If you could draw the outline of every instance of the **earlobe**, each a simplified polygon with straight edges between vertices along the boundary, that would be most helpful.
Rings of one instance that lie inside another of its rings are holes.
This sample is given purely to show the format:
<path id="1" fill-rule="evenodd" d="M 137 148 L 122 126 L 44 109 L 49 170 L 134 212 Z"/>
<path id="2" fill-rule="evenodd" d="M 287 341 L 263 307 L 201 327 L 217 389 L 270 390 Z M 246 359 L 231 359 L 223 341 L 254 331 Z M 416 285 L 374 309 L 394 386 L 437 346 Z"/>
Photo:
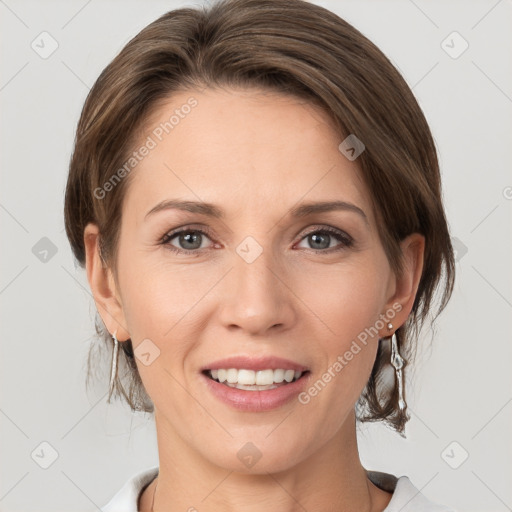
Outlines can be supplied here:
<path id="1" fill-rule="evenodd" d="M 403 325 L 411 311 L 415 300 L 423 269 L 425 242 L 424 236 L 418 233 L 413 233 L 407 237 L 401 242 L 402 258 L 403 264 L 401 274 L 394 279 L 396 284 L 394 293 L 388 302 L 388 308 L 400 304 L 400 310 L 393 321 L 395 325 Z"/>
<path id="2" fill-rule="evenodd" d="M 84 242 L 86 253 L 86 269 L 88 281 L 96 304 L 97 309 L 106 327 L 111 334 L 117 331 L 117 337 L 119 341 L 125 341 L 130 337 L 127 328 L 123 309 L 119 300 L 111 269 L 106 266 L 100 254 L 99 245 L 100 235 L 98 225 L 90 223 L 84 228 Z"/>

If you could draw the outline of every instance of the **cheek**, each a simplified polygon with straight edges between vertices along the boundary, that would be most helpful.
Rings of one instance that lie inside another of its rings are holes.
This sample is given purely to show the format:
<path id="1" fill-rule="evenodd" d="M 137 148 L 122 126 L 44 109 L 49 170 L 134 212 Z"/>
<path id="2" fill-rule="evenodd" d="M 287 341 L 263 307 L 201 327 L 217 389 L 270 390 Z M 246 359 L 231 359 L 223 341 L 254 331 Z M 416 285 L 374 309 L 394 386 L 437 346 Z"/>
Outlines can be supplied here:
<path id="1" fill-rule="evenodd" d="M 123 300 L 123 308 L 128 328 L 134 342 L 142 338 L 148 338 L 163 339 L 172 335 L 173 330 L 178 330 L 183 323 L 187 325 L 194 316 L 194 308 L 213 284 L 211 273 L 206 275 L 200 270 L 194 270 L 192 265 L 181 267 L 167 263 L 164 257 L 155 258 L 142 252 L 138 254 L 124 255 L 119 262 L 119 278 L 121 285 L 121 293 Z"/>
<path id="2" fill-rule="evenodd" d="M 328 288 L 311 288 L 314 292 L 308 295 L 308 304 L 318 315 L 324 325 L 323 336 L 318 336 L 316 341 L 318 356 L 319 369 L 306 393 L 303 402 L 307 402 L 317 409 L 329 409 L 318 413 L 318 417 L 330 417 L 334 424 L 339 424 L 348 407 L 357 400 L 369 377 L 374 363 L 378 346 L 379 333 L 385 324 L 381 317 L 385 313 L 386 281 L 382 276 L 387 277 L 384 266 L 366 263 L 345 268 L 336 273 L 329 270 L 325 276 L 316 274 L 315 284 L 328 283 Z"/>
<path id="3" fill-rule="evenodd" d="M 170 394 L 174 397 L 172 404 L 166 402 L 165 406 L 185 410 L 190 399 L 178 383 L 189 382 L 189 377 L 195 378 L 191 368 L 195 371 L 196 353 L 201 350 L 201 343 L 208 320 L 215 311 L 211 290 L 220 279 L 225 271 L 221 268 L 215 269 L 211 266 L 182 265 L 170 264 L 164 253 L 158 257 L 140 252 L 119 258 L 119 278 L 123 300 L 123 311 L 136 355 L 148 347 L 150 352 L 159 355 L 148 365 L 142 363 L 143 359 L 135 358 L 140 376 L 147 391 L 156 405 L 161 405 L 160 401 Z M 151 340 L 151 344 L 144 340 Z"/>
<path id="4" fill-rule="evenodd" d="M 360 258 L 362 260 L 343 266 L 327 268 L 316 271 L 313 275 L 303 282 L 301 293 L 314 314 L 325 323 L 326 328 L 338 342 L 341 348 L 350 340 L 354 339 L 362 332 L 374 325 L 383 311 L 386 300 L 387 276 L 386 267 L 381 265 L 379 259 Z"/>

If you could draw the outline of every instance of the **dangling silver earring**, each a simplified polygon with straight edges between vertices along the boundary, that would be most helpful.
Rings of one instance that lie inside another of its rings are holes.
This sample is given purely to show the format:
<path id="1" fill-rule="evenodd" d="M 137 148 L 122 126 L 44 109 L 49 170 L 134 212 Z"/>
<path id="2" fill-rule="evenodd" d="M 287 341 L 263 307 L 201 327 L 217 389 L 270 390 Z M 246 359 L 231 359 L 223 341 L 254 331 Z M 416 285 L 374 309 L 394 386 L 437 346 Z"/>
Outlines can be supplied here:
<path id="1" fill-rule="evenodd" d="M 119 343 L 116 336 L 117 329 L 112 336 L 114 344 L 113 355 L 112 360 L 111 373 L 109 391 L 109 402 L 111 396 L 114 389 L 114 385 L 115 379 L 117 372 L 117 367 L 119 348 Z"/>
<path id="2" fill-rule="evenodd" d="M 405 361 L 401 356 L 398 349 L 398 345 L 395 331 L 391 337 L 391 363 L 395 370 L 396 374 L 399 393 L 399 399 L 398 404 L 401 411 L 405 410 L 406 404 L 403 395 L 403 376 L 402 369 L 404 365 Z M 391 330 L 393 326 L 390 322 L 387 327 Z"/>

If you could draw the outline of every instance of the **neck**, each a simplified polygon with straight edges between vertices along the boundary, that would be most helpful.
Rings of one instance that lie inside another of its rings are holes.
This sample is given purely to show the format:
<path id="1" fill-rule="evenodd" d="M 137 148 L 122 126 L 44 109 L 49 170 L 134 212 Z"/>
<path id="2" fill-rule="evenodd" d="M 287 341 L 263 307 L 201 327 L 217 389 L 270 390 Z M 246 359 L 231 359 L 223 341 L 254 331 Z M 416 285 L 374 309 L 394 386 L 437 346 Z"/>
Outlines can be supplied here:
<path id="1" fill-rule="evenodd" d="M 359 459 L 355 426 L 355 417 L 351 415 L 337 434 L 319 450 L 290 468 L 276 472 L 242 473 L 214 465 L 190 450 L 182 440 L 165 428 L 165 424 L 157 421 L 157 432 L 159 451 L 159 475 L 146 489 L 142 495 L 139 506 L 140 512 L 159 512 L 192 511 L 211 512 L 220 510 L 231 512 L 235 510 L 277 512 L 307 511 L 312 512 L 331 510 L 341 511 L 382 512 L 389 502 L 391 495 L 373 485 L 368 479 Z"/>

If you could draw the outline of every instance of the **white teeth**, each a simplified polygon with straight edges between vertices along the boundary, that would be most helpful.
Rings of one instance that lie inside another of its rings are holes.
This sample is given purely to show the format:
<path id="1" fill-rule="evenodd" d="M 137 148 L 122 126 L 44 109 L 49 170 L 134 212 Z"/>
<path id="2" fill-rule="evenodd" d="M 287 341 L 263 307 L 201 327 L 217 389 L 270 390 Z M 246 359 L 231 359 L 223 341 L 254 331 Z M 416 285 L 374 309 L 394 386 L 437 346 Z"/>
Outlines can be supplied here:
<path id="1" fill-rule="evenodd" d="M 232 371 L 237 372 L 237 382 L 238 384 L 247 385 L 254 385 L 256 382 L 256 372 L 252 370 L 241 369 L 239 370 L 234 370 Z"/>
<path id="2" fill-rule="evenodd" d="M 267 369 L 255 371 L 253 370 L 229 368 L 230 369 L 224 369 L 210 370 L 210 374 L 213 379 L 218 381 L 235 387 L 244 386 L 239 389 L 246 389 L 245 386 L 252 386 L 261 387 L 270 386 L 274 384 L 280 384 L 284 381 L 289 383 L 300 378 L 303 372 L 299 371 L 279 369 Z"/>
<path id="3" fill-rule="evenodd" d="M 238 379 L 238 371 L 235 369 L 228 369 L 227 372 L 227 379 L 226 379 L 228 383 L 237 383 Z"/>
<path id="4" fill-rule="evenodd" d="M 294 371 L 292 370 L 286 370 L 284 374 L 284 380 L 288 382 L 290 382 L 293 380 L 294 376 Z"/>
<path id="5" fill-rule="evenodd" d="M 274 369 L 274 381 L 275 383 L 279 383 L 283 382 L 284 378 L 285 370 L 280 369 L 276 369 L 275 371 Z"/>
<path id="6" fill-rule="evenodd" d="M 257 371 L 255 380 L 256 380 L 255 384 L 260 385 L 268 385 L 273 383 L 274 381 L 274 371 L 270 369 L 266 370 Z"/>

